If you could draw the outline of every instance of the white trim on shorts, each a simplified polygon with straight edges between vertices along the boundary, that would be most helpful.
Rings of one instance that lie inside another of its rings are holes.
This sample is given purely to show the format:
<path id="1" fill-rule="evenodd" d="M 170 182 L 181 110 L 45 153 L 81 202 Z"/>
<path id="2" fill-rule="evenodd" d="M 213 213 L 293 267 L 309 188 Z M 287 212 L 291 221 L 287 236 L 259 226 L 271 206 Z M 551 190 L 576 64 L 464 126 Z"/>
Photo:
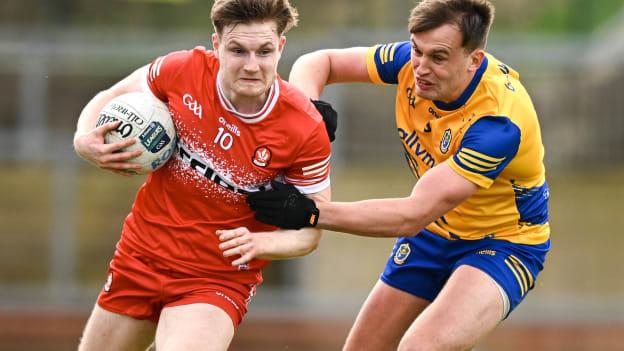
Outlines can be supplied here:
<path id="1" fill-rule="evenodd" d="M 500 320 L 504 320 L 510 311 L 510 304 L 508 296 L 506 292 L 498 282 L 497 283 L 495 279 L 492 279 L 500 291 L 503 304 L 503 312 Z"/>

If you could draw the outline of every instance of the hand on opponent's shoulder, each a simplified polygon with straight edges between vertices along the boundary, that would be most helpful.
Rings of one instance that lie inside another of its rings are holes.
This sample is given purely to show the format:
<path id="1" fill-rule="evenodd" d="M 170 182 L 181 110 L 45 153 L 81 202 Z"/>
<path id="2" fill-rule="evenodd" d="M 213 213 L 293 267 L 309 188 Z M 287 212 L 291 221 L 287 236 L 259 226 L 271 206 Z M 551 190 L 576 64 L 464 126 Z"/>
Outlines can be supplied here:
<path id="1" fill-rule="evenodd" d="M 335 133 L 337 129 L 338 117 L 337 113 L 334 109 L 331 104 L 325 101 L 321 100 L 311 100 L 315 107 L 321 115 L 325 124 L 325 125 L 330 142 L 333 142 L 335 139 Z"/>

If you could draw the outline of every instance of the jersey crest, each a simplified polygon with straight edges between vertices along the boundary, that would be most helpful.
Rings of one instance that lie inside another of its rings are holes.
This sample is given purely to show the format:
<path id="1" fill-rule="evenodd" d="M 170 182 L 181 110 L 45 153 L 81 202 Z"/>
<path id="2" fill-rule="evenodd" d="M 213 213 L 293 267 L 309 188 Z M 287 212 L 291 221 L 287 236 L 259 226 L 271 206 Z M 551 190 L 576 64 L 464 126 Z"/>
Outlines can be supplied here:
<path id="1" fill-rule="evenodd" d="M 255 150 L 252 162 L 257 166 L 260 167 L 265 167 L 269 164 L 272 154 L 269 148 L 265 147 L 266 146 L 261 146 Z"/>

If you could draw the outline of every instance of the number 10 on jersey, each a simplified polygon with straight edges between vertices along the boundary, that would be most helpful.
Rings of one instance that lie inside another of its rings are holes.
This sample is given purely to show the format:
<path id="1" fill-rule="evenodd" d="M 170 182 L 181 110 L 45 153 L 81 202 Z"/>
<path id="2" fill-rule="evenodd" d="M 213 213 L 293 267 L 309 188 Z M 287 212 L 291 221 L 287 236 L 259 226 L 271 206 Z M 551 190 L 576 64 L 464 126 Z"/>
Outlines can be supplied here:
<path id="1" fill-rule="evenodd" d="M 234 140 L 232 134 L 231 134 L 222 127 L 218 127 L 218 132 L 213 142 L 218 145 L 223 149 L 227 151 L 231 148 Z"/>

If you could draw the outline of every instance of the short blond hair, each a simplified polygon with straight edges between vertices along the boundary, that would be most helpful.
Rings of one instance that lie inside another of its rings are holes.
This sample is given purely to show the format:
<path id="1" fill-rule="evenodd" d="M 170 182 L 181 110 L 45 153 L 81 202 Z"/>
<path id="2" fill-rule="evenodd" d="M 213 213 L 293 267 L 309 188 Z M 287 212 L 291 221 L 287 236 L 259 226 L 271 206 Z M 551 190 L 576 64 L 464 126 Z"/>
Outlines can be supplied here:
<path id="1" fill-rule="evenodd" d="M 286 0 L 215 0 L 211 12 L 211 19 L 217 34 L 221 35 L 223 30 L 226 26 L 260 21 L 272 20 L 276 22 L 278 35 L 282 35 L 298 24 L 298 11 Z"/>

